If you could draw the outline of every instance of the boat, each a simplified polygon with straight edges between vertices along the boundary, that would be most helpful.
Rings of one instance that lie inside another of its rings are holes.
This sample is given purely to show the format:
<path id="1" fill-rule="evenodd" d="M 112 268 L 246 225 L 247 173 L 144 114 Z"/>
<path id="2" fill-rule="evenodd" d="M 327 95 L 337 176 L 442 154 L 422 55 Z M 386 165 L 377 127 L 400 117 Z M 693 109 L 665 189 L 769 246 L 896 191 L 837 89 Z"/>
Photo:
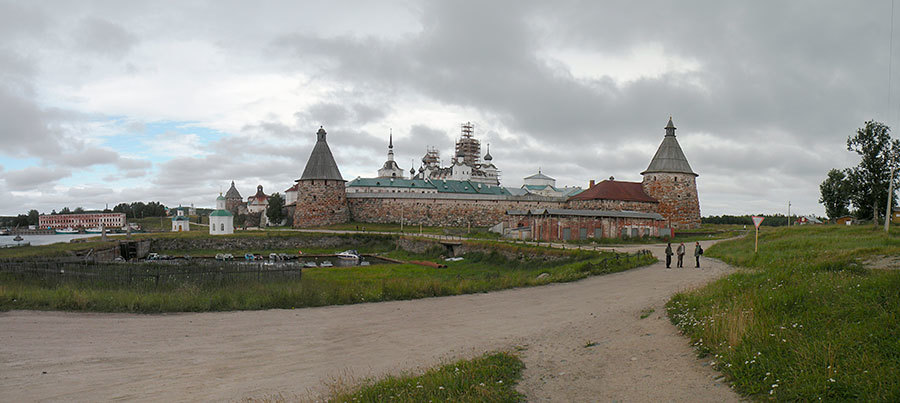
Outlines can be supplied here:
<path id="1" fill-rule="evenodd" d="M 16 235 L 13 239 L 13 241 L 20 242 L 24 240 L 20 235 Z"/>
<path id="2" fill-rule="evenodd" d="M 62 229 L 56 229 L 55 232 L 57 234 L 77 234 L 80 232 L 76 229 L 74 229 L 70 227 Z"/>
<path id="3" fill-rule="evenodd" d="M 318 266 L 323 267 L 333 267 L 334 265 L 329 261 L 324 261 Z"/>
<path id="4" fill-rule="evenodd" d="M 256 260 L 256 256 L 255 255 L 251 253 L 248 253 L 244 255 L 245 260 L 248 261 L 252 261 Z"/>
<path id="5" fill-rule="evenodd" d="M 338 259 L 347 260 L 357 260 L 361 259 L 359 253 L 355 250 L 346 250 L 348 251 L 341 252 L 335 255 Z"/>
<path id="6" fill-rule="evenodd" d="M 98 227 L 96 228 L 91 228 L 85 229 L 85 233 L 88 234 L 101 234 L 103 233 L 103 229 Z"/>
<path id="7" fill-rule="evenodd" d="M 0 236 L 6 236 L 10 235 L 10 231 L 9 230 L 4 228 L 5 229 L 0 229 Z"/>
<path id="8" fill-rule="evenodd" d="M 313 268 L 317 267 L 316 263 L 313 261 L 308 261 L 302 266 L 308 268 Z"/>

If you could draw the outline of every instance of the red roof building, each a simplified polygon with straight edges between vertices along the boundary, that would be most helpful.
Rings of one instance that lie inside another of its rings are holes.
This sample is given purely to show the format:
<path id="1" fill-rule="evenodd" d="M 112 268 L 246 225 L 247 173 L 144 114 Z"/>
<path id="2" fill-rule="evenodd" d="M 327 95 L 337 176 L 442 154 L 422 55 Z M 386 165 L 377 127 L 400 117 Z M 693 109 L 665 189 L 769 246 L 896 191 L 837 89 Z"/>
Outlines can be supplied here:
<path id="1" fill-rule="evenodd" d="M 656 199 L 646 194 L 641 182 L 629 182 L 610 180 L 605 180 L 598 183 L 586 190 L 568 199 L 569 201 L 588 200 L 611 200 L 640 202 L 657 203 Z"/>

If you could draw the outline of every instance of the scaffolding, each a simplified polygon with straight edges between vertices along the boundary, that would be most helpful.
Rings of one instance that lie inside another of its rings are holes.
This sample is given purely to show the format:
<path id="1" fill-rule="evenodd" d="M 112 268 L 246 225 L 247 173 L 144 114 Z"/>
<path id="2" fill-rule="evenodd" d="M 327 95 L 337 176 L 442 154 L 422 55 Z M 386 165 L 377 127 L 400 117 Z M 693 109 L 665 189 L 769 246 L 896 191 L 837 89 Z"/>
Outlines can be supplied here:
<path id="1" fill-rule="evenodd" d="M 480 154 L 480 142 L 474 138 L 474 124 L 470 122 L 461 124 L 461 137 L 457 140 L 455 149 L 456 161 L 474 167 L 479 166 L 481 157 Z"/>

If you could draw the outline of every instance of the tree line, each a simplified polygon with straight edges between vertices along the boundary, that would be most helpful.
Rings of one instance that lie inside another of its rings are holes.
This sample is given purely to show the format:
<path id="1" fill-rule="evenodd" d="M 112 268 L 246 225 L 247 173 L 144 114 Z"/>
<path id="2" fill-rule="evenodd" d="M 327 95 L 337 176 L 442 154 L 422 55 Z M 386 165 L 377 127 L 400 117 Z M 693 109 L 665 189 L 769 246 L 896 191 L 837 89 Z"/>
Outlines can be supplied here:
<path id="1" fill-rule="evenodd" d="M 87 210 L 81 207 L 74 208 L 64 207 L 58 211 L 54 209 L 48 215 L 92 213 L 101 213 L 118 212 L 125 213 L 127 218 L 156 217 L 162 217 L 166 215 L 166 206 L 158 202 L 152 201 L 146 204 L 142 202 L 121 203 L 112 209 L 94 210 Z M 35 209 L 31 209 L 25 214 L 19 214 L 16 216 L 0 217 L 0 227 L 26 227 L 30 225 L 38 225 L 41 213 Z"/>
<path id="2" fill-rule="evenodd" d="M 743 225 L 753 226 L 752 215 L 722 215 L 720 216 L 715 216 L 701 217 L 701 224 L 720 224 Z M 788 216 L 781 214 L 775 214 L 771 215 L 763 214 L 756 214 L 755 216 L 765 217 L 761 225 L 766 226 L 778 227 L 788 225 L 789 222 L 797 220 L 799 216 L 794 215 Z M 822 218 L 816 217 L 819 219 L 824 219 Z"/>
<path id="3" fill-rule="evenodd" d="M 889 190 L 893 184 L 894 194 L 899 183 L 892 170 L 897 169 L 897 158 L 900 154 L 900 141 L 891 138 L 889 127 L 881 122 L 872 120 L 865 122 L 864 127 L 857 129 L 857 134 L 847 137 L 847 150 L 858 154 L 862 158 L 857 166 L 841 169 L 834 168 L 829 171 L 826 178 L 820 185 L 820 202 L 825 206 L 826 214 L 832 219 L 849 215 L 862 219 L 871 219 L 876 223 L 883 218 L 887 208 Z M 897 205 L 896 197 L 891 197 L 891 209 Z"/>

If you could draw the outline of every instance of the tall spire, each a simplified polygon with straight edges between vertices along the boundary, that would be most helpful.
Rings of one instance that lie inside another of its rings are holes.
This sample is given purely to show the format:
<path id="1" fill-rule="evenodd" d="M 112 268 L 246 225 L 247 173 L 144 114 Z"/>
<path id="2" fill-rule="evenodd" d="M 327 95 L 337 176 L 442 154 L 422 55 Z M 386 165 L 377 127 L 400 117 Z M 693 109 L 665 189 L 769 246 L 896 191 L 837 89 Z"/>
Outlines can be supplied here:
<path id="1" fill-rule="evenodd" d="M 388 156 L 388 161 L 394 161 L 394 155 L 392 141 L 392 129 L 391 129 L 389 137 Z"/>
<path id="2" fill-rule="evenodd" d="M 666 132 L 666 136 L 670 136 L 674 137 L 676 128 L 673 123 L 672 116 L 670 116 L 668 122 L 667 126 L 665 128 Z"/>

